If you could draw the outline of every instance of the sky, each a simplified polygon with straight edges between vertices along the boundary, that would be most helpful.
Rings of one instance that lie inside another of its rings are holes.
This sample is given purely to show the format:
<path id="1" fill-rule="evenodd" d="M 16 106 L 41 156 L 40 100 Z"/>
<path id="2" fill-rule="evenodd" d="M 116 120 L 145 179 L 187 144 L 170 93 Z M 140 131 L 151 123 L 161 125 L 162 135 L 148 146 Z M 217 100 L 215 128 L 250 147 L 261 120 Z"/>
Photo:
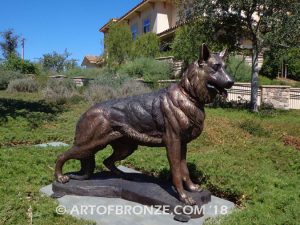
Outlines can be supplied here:
<path id="1" fill-rule="evenodd" d="M 15 33 L 25 38 L 25 59 L 36 61 L 44 54 L 54 52 L 63 53 L 66 48 L 72 54 L 71 57 L 77 59 L 80 65 L 84 55 L 100 55 L 103 51 L 103 35 L 98 30 L 112 18 L 120 17 L 142 0 L 49 0 L 0 0 L 0 32 L 4 31 L 8 29 L 13 29 Z M 19 47 L 17 52 L 21 53 L 21 48 Z"/>

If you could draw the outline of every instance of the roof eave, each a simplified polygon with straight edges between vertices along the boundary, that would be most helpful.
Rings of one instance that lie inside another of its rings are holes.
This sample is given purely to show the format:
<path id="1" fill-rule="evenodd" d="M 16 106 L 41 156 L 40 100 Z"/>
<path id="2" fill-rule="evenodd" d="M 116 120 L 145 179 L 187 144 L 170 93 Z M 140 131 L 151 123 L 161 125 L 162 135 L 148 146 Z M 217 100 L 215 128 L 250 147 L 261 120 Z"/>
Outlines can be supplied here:
<path id="1" fill-rule="evenodd" d="M 150 1 L 152 0 L 142 0 L 140 3 L 127 12 L 121 17 L 114 22 L 118 22 L 124 20 L 138 9 Z M 113 20 L 111 20 L 108 22 L 103 26 L 99 29 L 99 32 L 103 32 L 104 33 L 108 30 L 110 23 Z"/>
<path id="2" fill-rule="evenodd" d="M 104 33 L 108 30 L 109 26 L 112 22 L 117 22 L 120 20 L 118 18 L 115 18 L 111 19 L 99 29 L 99 32 L 103 32 Z"/>

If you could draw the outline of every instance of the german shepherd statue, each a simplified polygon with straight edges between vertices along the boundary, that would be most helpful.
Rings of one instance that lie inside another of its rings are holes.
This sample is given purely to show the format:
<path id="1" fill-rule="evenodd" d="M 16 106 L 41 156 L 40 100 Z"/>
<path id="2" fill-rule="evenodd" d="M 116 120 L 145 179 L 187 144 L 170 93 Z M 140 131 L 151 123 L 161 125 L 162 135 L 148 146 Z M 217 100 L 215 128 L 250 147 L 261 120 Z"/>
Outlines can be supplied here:
<path id="1" fill-rule="evenodd" d="M 154 146 L 166 147 L 168 159 L 172 177 L 172 181 L 180 199 L 184 204 L 191 205 L 195 204 L 194 199 L 185 192 L 184 188 L 189 191 L 201 191 L 200 187 L 191 181 L 186 161 L 187 143 L 198 137 L 202 132 L 205 118 L 204 105 L 213 101 L 217 94 L 227 96 L 227 89 L 231 88 L 234 83 L 233 79 L 226 73 L 224 59 L 226 56 L 226 49 L 219 53 L 211 53 L 204 43 L 200 49 L 200 55 L 198 61 L 190 64 L 184 72 L 180 82 L 158 91 L 141 95 L 125 98 L 110 100 L 96 104 L 83 114 L 77 124 L 75 137 L 73 147 L 69 150 L 58 156 L 55 169 L 55 177 L 58 182 L 65 183 L 72 179 L 82 180 L 87 179 L 93 174 L 95 167 L 95 155 L 99 150 L 103 149 L 108 145 L 112 145 L 113 153 L 103 163 L 112 172 L 126 179 L 126 173 L 122 172 L 115 166 L 115 162 L 124 159 L 133 153 L 138 147 L 138 145 L 156 147 Z M 76 159 L 81 161 L 81 170 L 73 174 L 62 174 L 62 168 L 65 162 L 71 159 Z"/>

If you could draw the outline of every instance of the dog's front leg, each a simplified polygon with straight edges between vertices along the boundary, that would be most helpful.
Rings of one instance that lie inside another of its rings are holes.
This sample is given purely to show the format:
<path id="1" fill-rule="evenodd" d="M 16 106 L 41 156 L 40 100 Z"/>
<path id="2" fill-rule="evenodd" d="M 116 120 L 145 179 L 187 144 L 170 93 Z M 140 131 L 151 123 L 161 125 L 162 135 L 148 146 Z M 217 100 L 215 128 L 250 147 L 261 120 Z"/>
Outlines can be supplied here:
<path id="1" fill-rule="evenodd" d="M 190 191 L 200 191 L 202 190 L 199 185 L 194 184 L 190 178 L 189 171 L 187 165 L 186 159 L 187 149 L 187 144 L 185 143 L 183 143 L 181 147 L 181 170 L 182 178 L 187 190 Z"/>
<path id="2" fill-rule="evenodd" d="M 173 185 L 174 185 L 181 201 L 186 204 L 189 205 L 195 205 L 196 203 L 194 199 L 186 194 L 183 188 L 182 176 L 181 169 L 181 143 L 180 139 L 171 134 L 167 134 L 165 138 L 166 147 L 167 151 L 167 156 L 169 161 L 172 178 Z"/>

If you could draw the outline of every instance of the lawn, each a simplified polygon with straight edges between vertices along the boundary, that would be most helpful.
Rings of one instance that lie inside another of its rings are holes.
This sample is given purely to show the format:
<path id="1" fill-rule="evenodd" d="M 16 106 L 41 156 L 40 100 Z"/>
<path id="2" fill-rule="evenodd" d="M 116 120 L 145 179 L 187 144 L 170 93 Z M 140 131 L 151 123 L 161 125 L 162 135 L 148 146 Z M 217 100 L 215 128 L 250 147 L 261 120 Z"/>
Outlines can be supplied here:
<path id="1" fill-rule="evenodd" d="M 263 111 L 256 115 L 243 110 L 206 108 L 207 117 L 203 134 L 196 140 L 189 144 L 188 160 L 192 178 L 215 195 L 234 201 L 238 207 L 232 214 L 219 220 L 221 224 L 297 224 L 300 220 L 300 139 L 300 111 Z M 55 200 L 41 195 L 38 189 L 52 182 L 56 156 L 68 148 L 55 148 L 39 149 L 31 145 L 51 141 L 61 141 L 71 144 L 77 119 L 90 106 L 83 102 L 69 104 L 62 106 L 53 106 L 42 101 L 39 94 L 10 94 L 0 91 L 0 169 L 1 173 L 0 198 L 0 224 L 29 224 L 28 212 L 32 209 L 33 224 L 87 224 L 87 222 L 78 220 L 68 216 L 60 216 L 55 213 L 55 207 L 59 204 Z M 169 170 L 165 150 L 161 148 L 154 148 L 140 147 L 135 153 L 120 163 L 162 178 L 168 178 Z M 97 170 L 103 169 L 102 160 L 110 154 L 111 150 L 109 147 L 97 154 Z M 71 171 L 79 168 L 79 162 L 71 161 L 66 164 L 65 171 Z M 218 220 L 208 220 L 206 224 L 216 224 Z"/>

